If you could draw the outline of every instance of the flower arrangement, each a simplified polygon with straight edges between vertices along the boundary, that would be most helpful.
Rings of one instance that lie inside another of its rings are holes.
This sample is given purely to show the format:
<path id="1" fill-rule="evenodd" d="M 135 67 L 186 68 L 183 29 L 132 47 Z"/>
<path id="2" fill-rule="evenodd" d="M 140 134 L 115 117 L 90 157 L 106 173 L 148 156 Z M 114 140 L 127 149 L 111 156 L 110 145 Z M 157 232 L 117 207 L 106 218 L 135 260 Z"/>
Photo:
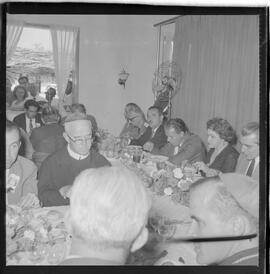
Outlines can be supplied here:
<path id="1" fill-rule="evenodd" d="M 50 211 L 44 215 L 34 216 L 31 210 L 23 210 L 18 207 L 14 207 L 7 206 L 6 217 L 6 239 L 7 247 L 6 252 L 8 257 L 11 257 L 20 251 L 33 251 L 34 248 L 44 245 L 53 246 L 58 243 L 66 241 L 66 238 L 68 234 L 64 228 L 65 228 L 64 222 L 59 217 L 57 222 L 54 223 L 50 221 L 49 215 Z"/>
<path id="2" fill-rule="evenodd" d="M 103 152 L 107 152 L 105 153 L 106 155 L 105 156 L 109 157 L 113 157 L 117 155 L 120 149 L 120 138 L 118 138 L 114 136 L 107 130 L 99 128 L 96 133 L 98 146 L 99 151 Z"/>

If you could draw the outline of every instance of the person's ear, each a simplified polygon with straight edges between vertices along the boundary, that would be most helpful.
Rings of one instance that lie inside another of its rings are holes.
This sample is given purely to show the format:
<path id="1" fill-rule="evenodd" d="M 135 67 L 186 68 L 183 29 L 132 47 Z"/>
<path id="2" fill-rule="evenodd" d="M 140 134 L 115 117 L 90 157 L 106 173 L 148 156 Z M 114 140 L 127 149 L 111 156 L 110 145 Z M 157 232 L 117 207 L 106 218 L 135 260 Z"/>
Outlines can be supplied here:
<path id="1" fill-rule="evenodd" d="M 130 252 L 134 252 L 144 246 L 145 242 L 146 243 L 148 239 L 148 229 L 145 227 L 144 227 L 140 234 L 139 234 L 135 240 L 132 244 L 130 250 Z"/>
<path id="2" fill-rule="evenodd" d="M 230 221 L 231 224 L 233 229 L 233 234 L 236 235 L 244 235 L 248 233 L 249 233 L 249 223 L 248 219 L 244 216 L 235 216 L 237 217 L 233 217 Z"/>
<path id="3" fill-rule="evenodd" d="M 67 132 L 63 132 L 63 136 L 67 143 L 70 143 L 70 140 L 66 133 Z"/>

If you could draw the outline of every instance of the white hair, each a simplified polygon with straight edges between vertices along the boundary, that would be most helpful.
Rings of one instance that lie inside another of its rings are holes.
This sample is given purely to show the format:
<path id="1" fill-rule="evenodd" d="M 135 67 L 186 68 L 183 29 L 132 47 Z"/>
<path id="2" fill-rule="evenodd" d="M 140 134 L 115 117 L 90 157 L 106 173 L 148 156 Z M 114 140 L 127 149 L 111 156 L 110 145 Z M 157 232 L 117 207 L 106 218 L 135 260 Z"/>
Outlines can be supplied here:
<path id="1" fill-rule="evenodd" d="M 77 176 L 74 182 L 70 199 L 70 220 L 73 235 L 85 241 L 89 246 L 101 249 L 108 247 L 128 248 L 140 233 L 144 227 L 146 223 L 150 206 L 150 200 L 142 182 L 136 174 L 129 170 L 123 167 L 103 167 L 84 170 Z"/>
<path id="2" fill-rule="evenodd" d="M 256 219 L 242 207 L 227 189 L 224 184 L 218 176 L 214 177 L 211 177 L 198 181 L 192 185 L 191 189 L 191 193 L 197 189 L 202 189 L 200 188 L 207 187 L 212 189 L 205 198 L 207 203 L 208 209 L 215 213 L 218 218 L 225 223 L 229 221 L 232 218 L 238 216 L 245 216 L 248 220 L 252 228 L 257 228 L 258 223 Z"/>

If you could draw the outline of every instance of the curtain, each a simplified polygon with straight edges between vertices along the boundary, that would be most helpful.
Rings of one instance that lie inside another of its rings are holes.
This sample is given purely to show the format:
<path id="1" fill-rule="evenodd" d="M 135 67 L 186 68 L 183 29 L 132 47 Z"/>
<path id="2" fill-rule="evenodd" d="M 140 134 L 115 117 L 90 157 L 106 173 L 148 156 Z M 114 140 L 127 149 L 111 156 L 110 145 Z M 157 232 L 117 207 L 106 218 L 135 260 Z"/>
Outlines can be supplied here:
<path id="1" fill-rule="evenodd" d="M 24 24 L 24 22 L 22 21 L 9 21 L 7 22 L 6 41 L 6 62 L 8 65 L 8 62 L 16 49 L 18 43 L 23 30 Z"/>
<path id="2" fill-rule="evenodd" d="M 70 98 L 72 98 L 72 94 L 67 96 L 65 95 L 65 91 L 69 77 L 70 73 L 75 67 L 76 40 L 78 33 L 78 29 L 64 26 L 52 25 L 50 28 L 52 37 L 53 51 L 54 60 L 56 77 L 57 87 L 59 99 L 59 110 L 61 114 L 65 113 L 63 106 L 66 104 L 72 104 Z"/>
<path id="3" fill-rule="evenodd" d="M 172 117 L 178 117 L 183 119 L 187 124 L 191 131 L 201 136 L 204 141 L 206 141 L 206 124 L 207 120 L 216 117 L 221 117 L 228 120 L 237 132 L 239 133 L 244 124 L 251 121 L 259 121 L 259 16 L 255 15 L 204 15 L 200 16 L 185 16 L 181 17 L 177 20 L 174 40 L 174 48 L 173 59 L 180 67 L 182 79 L 180 89 L 173 99 L 172 106 Z"/>

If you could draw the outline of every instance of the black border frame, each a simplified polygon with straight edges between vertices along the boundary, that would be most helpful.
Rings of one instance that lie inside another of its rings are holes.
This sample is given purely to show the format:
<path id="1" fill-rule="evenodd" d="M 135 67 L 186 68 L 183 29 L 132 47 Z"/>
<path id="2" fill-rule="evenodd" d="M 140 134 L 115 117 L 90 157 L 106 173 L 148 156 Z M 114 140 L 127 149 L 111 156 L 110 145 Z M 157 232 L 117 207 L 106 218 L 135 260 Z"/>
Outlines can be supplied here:
<path id="1" fill-rule="evenodd" d="M 72 267 L 62 266 L 42 266 L 38 267 L 28 266 L 5 266 L 5 248 L 1 252 L 0 261 L 1 273 L 20 273 L 26 271 L 29 273 L 47 273 L 70 272 L 79 271 L 84 273 L 91 271 L 102 273 L 112 272 L 123 273 L 127 271 L 131 273 L 155 271 L 170 273 L 174 273 L 182 271 L 185 273 L 250 273 L 269 273 L 269 250 L 267 244 L 269 241 L 269 207 L 268 203 L 269 199 L 269 180 L 268 175 L 269 159 L 267 154 L 269 146 L 269 108 L 268 110 L 269 101 L 269 7 L 219 7 L 207 6 L 203 7 L 195 6 L 162 6 L 127 4 L 111 4 L 69 3 L 8 2 L 0 5 L 1 15 L 0 29 L 1 33 L 0 86 L 2 91 L 5 90 L 6 62 L 5 42 L 6 32 L 6 14 L 83 14 L 116 14 L 165 15 L 198 15 L 202 14 L 209 15 L 213 14 L 220 15 L 259 15 L 260 20 L 259 37 L 259 50 L 260 116 L 260 157 L 261 161 L 260 168 L 260 210 L 259 241 L 259 267 L 251 266 L 197 266 L 165 267 L 155 266 L 147 267 L 143 266 L 139 267 L 133 266 L 92 266 L 89 268 L 85 266 Z M 0 146 L 0 180 L 0 208 L 1 212 L 0 217 L 1 227 L 0 242 L 5 243 L 5 210 L 4 163 L 5 161 L 4 146 Z M 5 104 L 1 102 L 0 106 L 0 143 L 5 144 L 4 128 L 5 114 Z M 5 100 L 4 92 L 0 93 L 0 102 Z"/>

